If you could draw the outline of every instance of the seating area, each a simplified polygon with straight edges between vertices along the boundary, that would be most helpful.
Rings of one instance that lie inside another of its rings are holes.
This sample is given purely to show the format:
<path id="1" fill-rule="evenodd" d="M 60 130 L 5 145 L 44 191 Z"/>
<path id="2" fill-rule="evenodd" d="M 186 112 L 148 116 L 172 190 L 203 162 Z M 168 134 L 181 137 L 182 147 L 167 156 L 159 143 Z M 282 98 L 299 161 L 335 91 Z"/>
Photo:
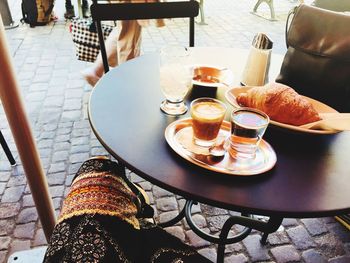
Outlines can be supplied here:
<path id="1" fill-rule="evenodd" d="M 153 253 L 154 262 L 166 262 L 177 253 L 190 262 L 215 262 L 222 257 L 222 262 L 306 262 L 350 262 L 350 231 L 345 227 L 349 215 L 325 216 L 327 211 L 320 211 L 320 217 L 298 217 L 282 218 L 279 213 L 270 218 L 258 215 L 254 217 L 245 211 L 228 210 L 214 206 L 220 199 L 224 205 L 228 194 L 225 187 L 231 185 L 246 204 L 263 194 L 255 187 L 256 196 L 244 196 L 238 188 L 255 179 L 263 185 L 264 178 L 240 178 L 233 185 L 228 175 L 222 175 L 222 184 L 217 186 L 217 200 L 207 186 L 212 174 L 203 171 L 204 182 L 196 188 L 194 178 L 191 186 L 195 196 L 204 201 L 213 197 L 212 205 L 191 201 L 188 195 L 190 191 L 180 187 L 184 177 L 189 177 L 189 171 L 197 172 L 199 167 L 177 170 L 180 180 L 168 180 L 157 175 L 165 173 L 162 164 L 166 163 L 174 170 L 181 161 L 189 161 L 178 158 L 168 160 L 171 154 L 155 155 L 153 149 L 163 149 L 163 144 L 153 148 L 143 159 L 138 150 L 156 140 L 152 136 L 144 143 L 141 138 L 117 140 L 113 142 L 113 134 L 146 134 L 156 127 L 164 127 L 152 118 L 150 122 L 154 127 L 146 127 L 146 122 L 140 122 L 142 133 L 130 123 L 126 112 L 109 114 L 112 109 L 126 109 L 135 103 L 135 111 L 140 111 L 142 105 L 153 105 L 159 95 L 155 92 L 148 95 L 143 89 L 140 97 L 130 103 L 122 100 L 135 91 L 133 87 L 122 92 L 122 96 L 110 101 L 101 95 L 101 86 L 106 86 L 106 92 L 110 95 L 123 84 L 135 85 L 139 88 L 148 89 L 152 84 L 152 78 L 136 79 L 131 71 L 127 75 L 123 70 L 132 68 L 120 66 L 120 72 L 108 68 L 108 64 L 104 61 L 105 71 L 122 76 L 117 82 L 108 75 L 97 83 L 96 89 L 87 84 L 80 72 L 92 64 L 77 60 L 70 31 L 70 21 L 64 19 L 64 1 L 56 1 L 54 10 L 59 19 L 45 26 L 29 27 L 26 23 L 5 31 L 8 44 L 25 109 L 30 123 L 53 203 L 53 208 L 59 224 L 46 255 L 47 262 L 52 262 L 64 256 L 81 260 L 81 251 L 75 249 L 94 242 L 96 254 L 89 254 L 91 263 L 103 256 L 114 258 L 119 242 L 130 248 L 138 242 L 140 248 L 145 243 L 141 255 L 129 249 L 116 255 L 126 255 L 137 262 L 144 254 Z M 246 50 L 243 56 L 237 56 L 237 60 L 228 62 L 233 69 L 248 52 L 255 34 L 263 31 L 273 42 L 271 66 L 282 59 L 287 50 L 284 33 L 287 13 L 299 3 L 292 0 L 264 1 L 248 0 L 199 0 L 201 10 L 195 20 L 194 46 L 209 48 L 197 53 L 202 55 L 208 50 L 207 55 L 211 58 L 225 59 L 224 55 L 209 52 L 219 47 L 236 52 Z M 0 201 L 0 262 L 35 262 L 41 262 L 48 246 L 43 225 L 49 222 L 40 222 L 25 172 L 2 102 L 0 102 Z M 146 54 L 145 59 L 133 61 L 135 69 L 153 70 L 152 54 L 168 44 L 172 45 L 193 46 L 193 39 L 189 31 L 188 17 L 194 16 L 191 12 L 179 18 L 167 20 L 165 27 L 146 27 L 142 33 L 141 55 Z M 147 226 L 140 240 L 133 231 L 139 227 L 138 222 L 144 203 L 150 203 L 145 207 L 147 216 L 154 210 L 153 221 L 164 229 L 154 228 L 153 223 L 142 222 Z M 74 230 L 68 235 L 81 237 L 81 244 L 73 248 L 61 246 L 60 235 L 65 231 L 66 223 Z M 235 243 L 223 246 L 225 238 L 220 232 L 224 225 L 230 237 L 243 233 L 244 237 Z M 191 227 L 192 222 L 203 232 L 222 239 L 219 245 L 204 239 Z M 21 17 L 21 0 L 16 0 L 10 5 L 13 21 L 19 21 Z M 98 202 L 98 198 L 112 201 L 114 197 L 125 202 L 122 210 L 114 209 L 117 205 L 110 201 L 106 207 Z M 124 240 L 113 231 L 113 224 L 132 236 Z M 279 198 L 272 191 L 267 195 L 277 200 L 263 211 L 272 211 Z M 296 179 L 290 181 L 291 188 L 307 191 L 297 183 L 303 180 Z M 273 21 L 251 13 L 255 7 L 257 12 L 271 15 Z M 125 156 L 129 158 L 125 165 L 130 168 L 115 164 Z M 239 83 L 242 76 L 234 71 L 233 78 L 235 83 Z M 285 161 L 289 158 L 283 147 L 273 146 L 287 155 L 280 157 Z M 184 216 L 170 225 L 166 223 L 179 214 Z M 94 237 L 90 237 L 85 231 L 92 228 L 97 230 Z M 109 215 L 122 220 L 116 222 L 100 215 Z M 302 154 L 298 159 L 301 163 L 297 170 L 305 165 Z M 101 128 L 101 123 L 105 120 L 114 121 Z M 88 202 L 76 204 L 77 197 Z M 144 116 L 154 116 L 145 108 Z M 106 246 L 102 245 L 101 240 L 110 240 Z M 157 170 L 154 177 L 150 177 L 152 169 Z M 282 162 L 278 170 L 290 163 Z M 297 200 L 291 200 L 290 205 L 298 204 Z M 188 218 L 188 208 L 192 213 L 192 218 Z M 124 123 L 129 123 L 130 127 L 124 128 Z M 253 229 L 247 230 L 242 226 L 249 226 Z M 120 145 L 126 145 L 119 153 Z M 128 232 L 130 225 L 136 228 Z M 169 117 L 166 122 L 171 122 L 173 117 Z M 97 156 L 99 161 L 90 161 Z M 206 189 L 206 193 L 201 193 L 200 189 Z M 319 145 L 320 153 L 325 150 Z M 153 242 L 152 236 L 160 242 Z M 124 183 L 129 179 L 133 184 Z M 340 161 L 328 169 L 336 167 Z M 90 190 L 92 195 L 84 195 Z M 305 181 L 313 182 L 311 177 Z M 156 108 L 158 115 L 163 114 Z M 85 178 L 91 178 L 88 184 Z M 198 61 L 205 61 L 197 56 Z"/>

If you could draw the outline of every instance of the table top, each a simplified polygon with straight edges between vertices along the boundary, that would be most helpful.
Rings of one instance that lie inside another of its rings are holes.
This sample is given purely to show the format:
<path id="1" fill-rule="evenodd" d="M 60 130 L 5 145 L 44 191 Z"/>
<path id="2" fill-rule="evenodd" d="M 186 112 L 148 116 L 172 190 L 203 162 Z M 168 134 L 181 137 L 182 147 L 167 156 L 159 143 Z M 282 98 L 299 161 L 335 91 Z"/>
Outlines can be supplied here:
<path id="1" fill-rule="evenodd" d="M 109 153 L 131 170 L 140 176 L 159 186 L 183 197 L 218 207 L 237 211 L 270 216 L 293 217 L 315 217 L 336 215 L 350 212 L 350 170 L 347 157 L 350 152 L 350 132 L 343 132 L 332 135 L 315 135 L 295 133 L 274 127 L 269 127 L 264 137 L 273 147 L 277 155 L 277 164 L 272 170 L 255 176 L 243 177 L 216 173 L 197 166 L 178 156 L 168 145 L 164 137 L 164 131 L 169 124 L 181 118 L 187 118 L 189 114 L 178 117 L 169 116 L 161 112 L 159 108 L 161 102 L 164 98 L 159 88 L 159 58 L 157 54 L 149 54 L 131 60 L 108 72 L 98 83 L 91 94 L 88 110 L 91 126 L 96 136 Z M 236 82 L 238 82 L 248 54 L 246 50 L 227 48 L 193 48 L 190 53 L 196 63 L 226 66 L 234 72 Z M 227 88 L 221 87 L 216 90 L 203 88 L 191 91 L 187 99 L 187 105 L 194 98 L 200 96 L 213 96 L 225 101 L 224 94 Z M 271 75 L 276 76 L 283 57 L 273 55 L 271 63 Z"/>

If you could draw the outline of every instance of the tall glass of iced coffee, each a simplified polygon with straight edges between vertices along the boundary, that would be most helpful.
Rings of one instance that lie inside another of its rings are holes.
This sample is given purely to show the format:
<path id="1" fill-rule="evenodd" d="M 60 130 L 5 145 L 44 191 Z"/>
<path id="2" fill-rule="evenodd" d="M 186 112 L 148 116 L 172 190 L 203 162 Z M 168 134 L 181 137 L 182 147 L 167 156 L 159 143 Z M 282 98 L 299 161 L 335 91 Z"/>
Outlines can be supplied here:
<path id="1" fill-rule="evenodd" d="M 225 104 L 218 100 L 211 98 L 201 98 L 194 100 L 191 104 L 191 112 L 193 132 L 193 140 L 195 144 L 200 146 L 207 147 L 213 146 L 215 143 L 223 120 L 226 112 L 226 108 Z"/>

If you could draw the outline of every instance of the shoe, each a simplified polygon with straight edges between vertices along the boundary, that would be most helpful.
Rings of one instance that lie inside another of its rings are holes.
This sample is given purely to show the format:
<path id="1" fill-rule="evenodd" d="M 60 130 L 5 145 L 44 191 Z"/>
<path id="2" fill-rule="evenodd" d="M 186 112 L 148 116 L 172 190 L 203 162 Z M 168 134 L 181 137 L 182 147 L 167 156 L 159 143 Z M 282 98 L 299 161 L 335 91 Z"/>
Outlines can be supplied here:
<path id="1" fill-rule="evenodd" d="M 65 14 L 64 15 L 65 19 L 71 19 L 75 17 L 74 7 L 72 5 L 71 7 L 67 7 L 66 10 Z"/>

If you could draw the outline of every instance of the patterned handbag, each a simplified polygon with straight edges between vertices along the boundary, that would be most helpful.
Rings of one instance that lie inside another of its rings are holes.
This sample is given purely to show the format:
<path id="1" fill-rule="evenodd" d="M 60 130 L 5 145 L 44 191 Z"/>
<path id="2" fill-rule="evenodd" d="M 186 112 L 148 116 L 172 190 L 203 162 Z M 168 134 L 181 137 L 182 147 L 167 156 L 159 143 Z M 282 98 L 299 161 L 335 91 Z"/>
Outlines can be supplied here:
<path id="1" fill-rule="evenodd" d="M 94 62 L 95 61 L 100 49 L 100 43 L 99 45 L 98 35 L 94 24 L 91 19 L 76 18 L 78 19 L 73 19 L 70 26 L 70 30 L 72 34 L 72 38 L 76 48 L 76 55 L 79 60 L 90 62 Z M 114 28 L 115 27 L 110 25 L 102 24 L 102 28 L 104 33 L 104 39 L 106 39 Z"/>

